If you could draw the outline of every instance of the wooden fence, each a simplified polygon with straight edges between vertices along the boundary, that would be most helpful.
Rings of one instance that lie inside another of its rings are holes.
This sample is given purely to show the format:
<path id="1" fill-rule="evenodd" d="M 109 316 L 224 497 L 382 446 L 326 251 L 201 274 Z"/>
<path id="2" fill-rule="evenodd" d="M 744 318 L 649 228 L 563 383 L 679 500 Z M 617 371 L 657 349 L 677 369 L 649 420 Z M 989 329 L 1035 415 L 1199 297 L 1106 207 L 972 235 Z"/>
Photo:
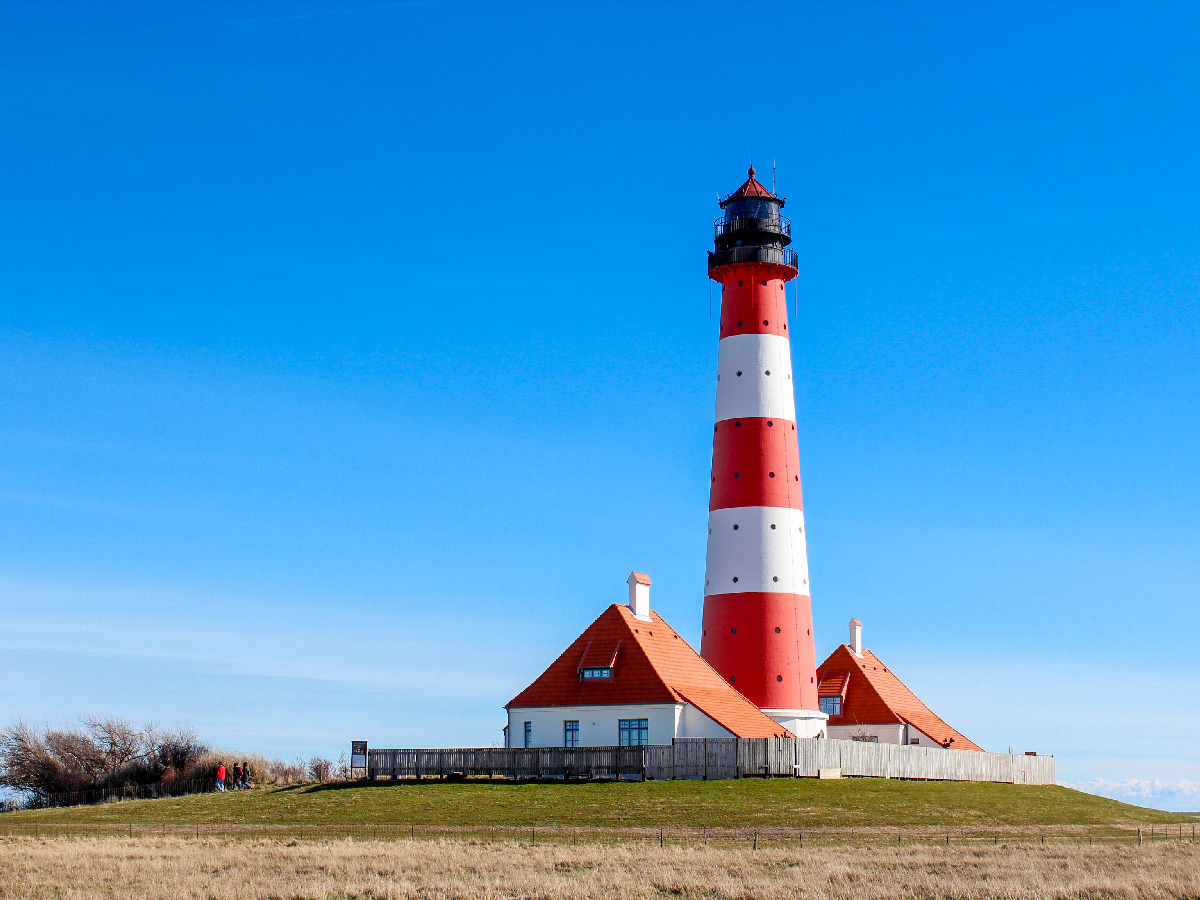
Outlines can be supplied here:
<path id="1" fill-rule="evenodd" d="M 629 747 L 429 749 L 369 749 L 367 767 L 368 779 L 442 777 L 563 778 L 722 779 L 758 776 L 817 777 L 820 770 L 836 770 L 843 776 L 907 779 L 999 782 L 1018 784 L 1054 784 L 1055 765 L 1053 756 L 1031 756 L 838 740 L 783 738 L 754 739 L 714 738 L 706 739 L 676 739 L 672 744 Z"/>
<path id="2" fill-rule="evenodd" d="M 595 778 L 646 777 L 646 746 L 625 747 L 606 747 L 510 749 L 506 748 L 446 749 L 372 749 L 368 751 L 367 771 L 368 779 L 443 776 L 526 778 L 560 777 L 573 778 Z"/>

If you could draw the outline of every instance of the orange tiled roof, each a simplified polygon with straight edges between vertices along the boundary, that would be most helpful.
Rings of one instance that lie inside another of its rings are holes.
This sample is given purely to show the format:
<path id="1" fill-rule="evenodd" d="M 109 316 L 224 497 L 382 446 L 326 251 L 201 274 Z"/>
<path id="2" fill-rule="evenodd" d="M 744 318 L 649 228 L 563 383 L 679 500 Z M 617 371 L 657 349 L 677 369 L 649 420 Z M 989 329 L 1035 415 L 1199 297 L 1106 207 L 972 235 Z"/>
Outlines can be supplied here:
<path id="1" fill-rule="evenodd" d="M 612 604 L 535 681 L 511 700 L 505 707 L 536 707 L 688 702 L 736 736 L 750 738 L 790 736 L 790 732 L 762 712 L 721 677 L 652 609 L 650 623 L 635 619 L 626 604 Z M 579 679 L 578 667 L 613 666 L 613 679 Z"/>
<path id="2" fill-rule="evenodd" d="M 868 725 L 894 723 L 911 725 L 939 743 L 953 738 L 953 749 L 982 750 L 979 746 L 951 727 L 934 713 L 869 650 L 863 649 L 861 658 L 855 656 L 848 645 L 842 644 L 818 667 L 819 695 L 830 696 L 839 694 L 843 696 L 842 715 L 829 717 L 828 725 Z"/>
<path id="3" fill-rule="evenodd" d="M 630 577 L 634 579 L 637 583 L 649 586 L 652 584 L 647 574 L 635 571 L 631 573 Z"/>

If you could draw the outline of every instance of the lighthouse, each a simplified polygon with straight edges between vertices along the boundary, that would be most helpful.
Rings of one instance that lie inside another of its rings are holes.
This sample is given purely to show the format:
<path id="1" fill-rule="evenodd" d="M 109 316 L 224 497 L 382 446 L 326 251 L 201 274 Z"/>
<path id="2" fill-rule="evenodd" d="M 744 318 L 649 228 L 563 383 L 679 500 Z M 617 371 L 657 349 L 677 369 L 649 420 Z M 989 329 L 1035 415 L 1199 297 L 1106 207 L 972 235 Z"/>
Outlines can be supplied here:
<path id="1" fill-rule="evenodd" d="M 788 248 L 791 223 L 780 213 L 785 201 L 759 183 L 751 166 L 747 182 L 719 203 L 724 214 L 715 222 L 715 248 L 709 254 L 709 276 L 722 285 L 719 352 L 701 655 L 730 685 L 798 737 L 824 736 L 826 716 L 819 707 L 785 286 L 797 273 L 796 253 Z"/>

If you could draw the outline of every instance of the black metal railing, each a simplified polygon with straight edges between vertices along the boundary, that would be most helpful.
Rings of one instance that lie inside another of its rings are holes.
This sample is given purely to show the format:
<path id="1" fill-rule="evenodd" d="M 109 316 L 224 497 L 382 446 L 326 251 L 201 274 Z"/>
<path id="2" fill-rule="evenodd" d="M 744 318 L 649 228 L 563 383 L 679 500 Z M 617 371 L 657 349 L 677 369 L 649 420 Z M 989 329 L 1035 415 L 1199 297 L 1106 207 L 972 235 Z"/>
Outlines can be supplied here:
<path id="1" fill-rule="evenodd" d="M 798 258 L 796 252 L 791 249 L 769 246 L 741 246 L 709 252 L 709 270 L 720 266 L 734 263 L 755 262 L 785 266 L 794 269 L 798 269 Z"/>
<path id="2" fill-rule="evenodd" d="M 790 220 L 782 216 L 767 218 L 743 217 L 727 218 L 721 217 L 714 222 L 715 237 L 720 237 L 731 233 L 744 232 L 764 232 L 791 236 L 791 225 Z"/>

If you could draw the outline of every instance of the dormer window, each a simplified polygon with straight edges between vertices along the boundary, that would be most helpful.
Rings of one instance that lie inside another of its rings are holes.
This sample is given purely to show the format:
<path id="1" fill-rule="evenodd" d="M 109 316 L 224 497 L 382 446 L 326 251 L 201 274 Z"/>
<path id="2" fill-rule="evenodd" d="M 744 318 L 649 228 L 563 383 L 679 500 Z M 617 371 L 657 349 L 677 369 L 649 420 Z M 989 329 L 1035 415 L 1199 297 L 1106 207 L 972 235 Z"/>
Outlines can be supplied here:
<path id="1" fill-rule="evenodd" d="M 819 711 L 830 716 L 840 716 L 842 713 L 842 697 L 838 695 L 830 696 L 819 696 Z"/>
<path id="2" fill-rule="evenodd" d="M 577 666 L 578 679 L 581 683 L 612 679 L 615 666 L 623 644 L 623 640 L 618 640 L 610 653 L 604 646 L 593 648 L 593 642 L 589 641 L 579 659 Z M 640 573 L 634 573 L 630 576 L 631 594 L 631 606 L 633 606 L 635 587 L 645 590 L 645 584 L 649 580 L 643 575 L 639 576 L 646 582 L 636 581 L 635 577 Z M 648 620 L 648 604 L 645 606 Z"/>

